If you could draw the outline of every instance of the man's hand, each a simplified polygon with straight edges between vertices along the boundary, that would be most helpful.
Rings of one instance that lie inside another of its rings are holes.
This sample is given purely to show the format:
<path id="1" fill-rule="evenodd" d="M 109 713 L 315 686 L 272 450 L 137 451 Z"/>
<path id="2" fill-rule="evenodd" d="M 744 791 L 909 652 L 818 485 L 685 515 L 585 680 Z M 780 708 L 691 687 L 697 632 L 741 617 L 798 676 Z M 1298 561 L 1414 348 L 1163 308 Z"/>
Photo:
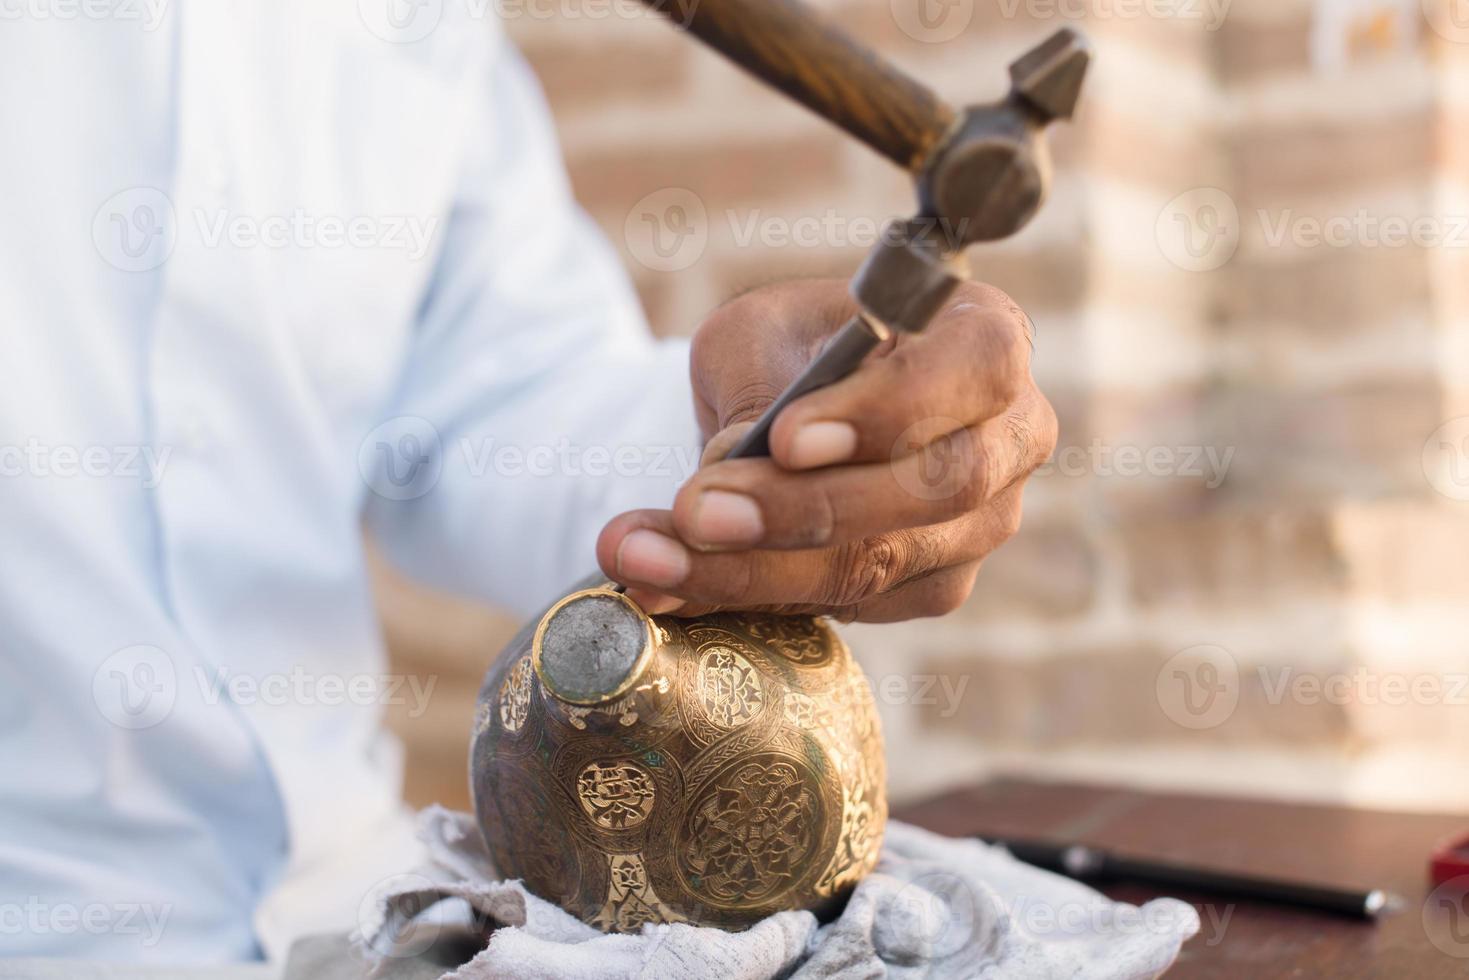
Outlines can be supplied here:
<path id="1" fill-rule="evenodd" d="M 693 339 L 692 368 L 696 410 L 707 441 L 701 468 L 679 492 L 672 511 L 646 510 L 624 513 L 609 523 L 598 538 L 597 553 L 601 568 L 649 612 L 693 615 L 720 608 L 822 613 L 848 620 L 890 621 L 948 613 L 967 599 L 982 559 L 1017 531 L 1023 481 L 1055 449 L 1056 415 L 1031 378 L 1026 318 L 1008 297 L 993 288 L 967 283 L 922 335 L 901 336 L 877 349 L 854 375 L 788 405 L 772 427 L 770 459 L 723 460 L 724 454 L 855 310 L 841 281 L 785 283 L 744 295 L 714 312 Z"/>

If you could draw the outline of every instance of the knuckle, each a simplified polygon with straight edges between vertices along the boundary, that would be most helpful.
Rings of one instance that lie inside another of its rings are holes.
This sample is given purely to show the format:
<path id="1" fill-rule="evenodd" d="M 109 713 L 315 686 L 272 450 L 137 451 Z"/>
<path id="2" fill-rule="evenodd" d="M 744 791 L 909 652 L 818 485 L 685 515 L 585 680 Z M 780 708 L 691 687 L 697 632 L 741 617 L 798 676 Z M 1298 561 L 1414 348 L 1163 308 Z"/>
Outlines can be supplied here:
<path id="1" fill-rule="evenodd" d="M 1005 291 L 994 285 L 980 281 L 966 280 L 956 289 L 955 300 L 960 303 L 966 303 L 985 308 L 994 308 L 1004 310 L 1018 309 L 1015 302 Z"/>
<path id="2" fill-rule="evenodd" d="M 803 495 L 805 501 L 804 518 L 800 523 L 800 530 L 795 537 L 795 545 L 803 547 L 820 547 L 829 544 L 837 530 L 838 509 L 830 487 L 822 486 L 817 492 Z"/>
<path id="3" fill-rule="evenodd" d="M 763 377 L 751 377 L 733 386 L 723 394 L 718 409 L 720 425 L 726 427 L 735 423 L 757 420 L 781 393 L 781 386 Z"/>
<path id="4" fill-rule="evenodd" d="M 708 315 L 694 332 L 690 342 L 690 359 L 693 364 L 717 363 L 724 358 L 729 347 L 735 341 L 733 335 L 740 329 L 741 319 L 737 316 L 731 316 L 729 306 L 724 306 L 715 310 Z"/>
<path id="5" fill-rule="evenodd" d="M 936 577 L 930 585 L 922 591 L 915 604 L 915 611 L 919 616 L 934 617 L 947 615 L 961 608 L 967 601 L 972 591 L 975 578 L 974 571 L 963 571 Z"/>
<path id="6" fill-rule="evenodd" d="M 990 455 L 983 451 L 971 429 L 960 429 L 946 434 L 891 464 L 893 479 L 901 490 L 915 499 L 910 503 L 922 511 L 909 516 L 922 518 L 921 523 L 930 524 L 973 511 L 988 501 L 994 481 L 988 471 Z"/>
<path id="7" fill-rule="evenodd" d="M 1008 404 L 1018 399 L 1028 373 L 1025 353 L 1027 346 L 1023 338 L 1023 329 L 1017 321 L 1008 316 L 992 316 L 987 319 L 985 334 L 981 344 L 982 365 L 989 375 L 987 379 L 996 399 L 1003 404 Z"/>
<path id="8" fill-rule="evenodd" d="M 877 536 L 839 548 L 830 565 L 831 575 L 825 591 L 826 606 L 849 607 L 859 606 L 888 589 L 899 579 L 904 560 L 903 550 L 896 539 L 890 536 Z"/>
<path id="9" fill-rule="evenodd" d="M 1023 518 L 1023 506 L 1020 494 L 1016 493 L 1011 500 L 1001 507 L 998 522 L 998 527 L 1002 541 L 1008 540 L 1020 530 Z"/>
<path id="10" fill-rule="evenodd" d="M 719 555 L 717 573 L 704 577 L 698 593 L 691 598 L 721 605 L 736 605 L 750 601 L 752 597 L 752 587 L 756 579 L 752 560 L 748 556 Z"/>
<path id="11" fill-rule="evenodd" d="M 720 334 L 739 333 L 757 333 L 770 318 L 778 314 L 781 290 L 769 288 L 755 288 L 736 293 L 714 308 L 703 321 L 694 337 L 694 345 L 697 349 L 701 339 L 708 337 L 718 338 Z"/>
<path id="12" fill-rule="evenodd" d="M 1009 441 L 1013 456 L 1014 473 L 1008 475 L 1008 479 L 1018 480 L 1037 468 L 1050 452 L 1042 452 L 1034 421 L 1023 414 L 1013 413 L 1005 417 L 1004 424 L 1005 434 Z"/>
<path id="13" fill-rule="evenodd" d="M 977 310 L 966 319 L 974 335 L 974 354 L 985 383 L 999 401 L 1007 404 L 1019 396 L 1029 371 L 1030 345 L 1026 315 L 1010 297 L 994 287 L 979 286 L 970 302 Z"/>
<path id="14" fill-rule="evenodd" d="M 933 455 L 943 458 L 931 461 L 930 466 L 946 469 L 948 484 L 944 501 L 947 516 L 957 516 L 977 509 L 989 499 L 994 480 L 991 468 L 993 456 L 982 451 L 970 429 L 962 429 L 948 435 L 931 446 Z"/>
<path id="15" fill-rule="evenodd" d="M 926 362 L 924 354 L 913 346 L 900 344 L 887 356 L 885 369 L 892 374 L 891 384 L 866 392 L 862 409 L 864 413 L 893 415 L 907 423 L 916 423 L 937 415 L 931 385 L 925 383 L 927 373 L 933 368 L 931 362 Z"/>
<path id="16" fill-rule="evenodd" d="M 895 345 L 887 355 L 885 359 L 891 370 L 904 377 L 908 377 L 921 372 L 924 368 L 924 357 L 920 348 L 909 341 L 912 339 L 900 335 Z"/>
<path id="17" fill-rule="evenodd" d="M 1031 417 L 1033 437 L 1032 444 L 1031 469 L 1037 468 L 1048 460 L 1054 452 L 1059 438 L 1059 422 L 1054 406 L 1038 389 L 1036 395 L 1036 407 Z"/>
<path id="18" fill-rule="evenodd" d="M 966 429 L 964 440 L 965 448 L 959 451 L 962 459 L 967 460 L 967 466 L 959 467 L 961 478 L 956 499 L 956 510 L 962 514 L 977 509 L 989 500 L 992 488 L 996 485 L 996 475 L 993 471 L 995 455 L 982 452 L 974 443 Z"/>
<path id="19" fill-rule="evenodd" d="M 986 340 L 992 345 L 992 353 L 1002 356 L 1006 363 L 1013 361 L 1013 355 L 1028 350 L 1028 341 L 1026 335 L 1026 315 L 1019 306 L 1010 301 L 1003 305 L 998 305 L 990 308 L 983 320 Z"/>
<path id="20" fill-rule="evenodd" d="M 987 496 L 985 485 L 987 481 L 983 475 L 972 475 L 967 478 L 956 481 L 950 494 L 944 502 L 942 517 L 951 518 L 975 511 L 985 503 Z"/>
<path id="21" fill-rule="evenodd" d="M 1048 401 L 1038 393 L 1023 411 L 1013 411 L 1004 417 L 1003 426 L 1005 436 L 1009 441 L 1013 458 L 1008 460 L 1014 471 L 1007 474 L 994 474 L 1009 485 L 1021 480 L 1042 466 L 1054 453 L 1058 436 L 1058 426 L 1054 410 Z"/>
<path id="22" fill-rule="evenodd" d="M 722 309 L 716 309 L 696 328 L 690 341 L 690 352 L 693 359 L 702 354 L 708 354 L 719 342 L 718 334 L 726 329 L 725 318 Z"/>

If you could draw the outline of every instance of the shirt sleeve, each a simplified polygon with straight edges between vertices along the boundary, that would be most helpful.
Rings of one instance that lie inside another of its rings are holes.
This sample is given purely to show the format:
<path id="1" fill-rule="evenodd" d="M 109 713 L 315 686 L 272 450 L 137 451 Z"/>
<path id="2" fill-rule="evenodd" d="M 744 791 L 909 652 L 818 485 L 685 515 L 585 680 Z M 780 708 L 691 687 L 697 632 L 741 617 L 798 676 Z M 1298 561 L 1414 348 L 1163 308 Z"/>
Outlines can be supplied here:
<path id="1" fill-rule="evenodd" d="M 395 565 L 425 584 L 491 601 L 522 613 L 532 611 L 595 567 L 594 542 L 600 527 L 617 512 L 637 507 L 668 506 L 677 487 L 697 467 L 699 438 L 692 408 L 686 340 L 654 340 L 616 255 L 572 198 L 541 91 L 516 50 L 496 33 L 471 100 L 463 170 L 398 395 L 375 432 L 365 509 L 368 531 Z"/>

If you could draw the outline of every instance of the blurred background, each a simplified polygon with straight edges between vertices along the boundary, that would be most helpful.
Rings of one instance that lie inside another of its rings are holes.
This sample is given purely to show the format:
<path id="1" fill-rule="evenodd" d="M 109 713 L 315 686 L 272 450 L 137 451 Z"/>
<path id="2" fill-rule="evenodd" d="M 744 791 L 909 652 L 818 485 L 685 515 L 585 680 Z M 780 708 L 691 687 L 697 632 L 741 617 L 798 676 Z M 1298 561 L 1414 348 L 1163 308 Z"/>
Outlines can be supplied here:
<path id="1" fill-rule="evenodd" d="M 1036 376 L 1061 417 L 1058 453 L 1028 487 L 1024 529 L 985 565 L 968 607 L 944 619 L 843 631 L 869 673 L 885 720 L 892 796 L 899 801 L 995 773 L 1433 809 L 1469 806 L 1469 190 L 1469 0 L 864 0 L 820 4 L 835 18 L 957 103 L 1001 95 L 1008 61 L 1062 25 L 1084 29 L 1096 45 L 1093 72 L 1078 120 L 1055 133 L 1057 178 L 1051 203 L 1020 237 L 972 252 L 975 275 L 1010 292 L 1034 318 Z M 887 218 L 913 210 L 908 181 L 880 158 L 759 86 L 630 0 L 501 0 L 502 17 L 546 86 L 578 196 L 622 254 L 658 333 L 689 334 L 708 310 L 741 289 L 796 275 L 849 276 Z M 437 679 L 432 711 L 391 719 L 410 747 L 406 794 L 412 802 L 466 805 L 466 747 L 479 676 L 516 624 L 505 616 L 420 590 L 379 566 L 378 595 L 397 669 Z"/>

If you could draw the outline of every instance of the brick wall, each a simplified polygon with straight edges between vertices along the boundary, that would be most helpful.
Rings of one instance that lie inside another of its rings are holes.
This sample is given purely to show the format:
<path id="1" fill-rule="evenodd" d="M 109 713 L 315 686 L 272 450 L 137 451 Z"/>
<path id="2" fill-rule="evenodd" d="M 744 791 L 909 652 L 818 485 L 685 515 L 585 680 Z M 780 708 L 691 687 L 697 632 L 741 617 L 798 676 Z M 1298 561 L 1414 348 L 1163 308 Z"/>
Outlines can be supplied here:
<path id="1" fill-rule="evenodd" d="M 1057 180 L 1049 208 L 1017 239 L 974 252 L 976 274 L 1012 292 L 1038 324 L 1035 371 L 1062 419 L 1058 456 L 1030 485 L 1024 530 L 986 565 L 969 606 L 946 619 L 846 631 L 879 690 L 891 757 L 925 764 L 890 766 L 895 797 L 1000 770 L 1424 806 L 1469 804 L 1469 616 L 1469 425 L 1467 421 L 1469 225 L 1464 174 L 1469 31 L 1433 5 L 1365 0 L 1075 0 L 855 0 L 821 5 L 956 102 L 998 95 L 1006 60 L 1060 25 L 1082 26 L 1098 52 L 1084 112 L 1056 142 Z M 684 334 L 731 292 L 778 277 L 850 273 L 878 223 L 913 206 L 906 181 L 882 160 L 767 92 L 628 1 L 570 0 L 510 16 L 509 27 L 547 86 L 579 197 L 624 255 L 656 330 Z M 509 632 L 505 620 L 424 594 L 383 574 L 381 595 L 391 643 L 404 668 L 441 677 L 432 712 L 397 724 L 410 736 L 410 798 L 461 802 L 468 708 L 482 663 Z"/>

